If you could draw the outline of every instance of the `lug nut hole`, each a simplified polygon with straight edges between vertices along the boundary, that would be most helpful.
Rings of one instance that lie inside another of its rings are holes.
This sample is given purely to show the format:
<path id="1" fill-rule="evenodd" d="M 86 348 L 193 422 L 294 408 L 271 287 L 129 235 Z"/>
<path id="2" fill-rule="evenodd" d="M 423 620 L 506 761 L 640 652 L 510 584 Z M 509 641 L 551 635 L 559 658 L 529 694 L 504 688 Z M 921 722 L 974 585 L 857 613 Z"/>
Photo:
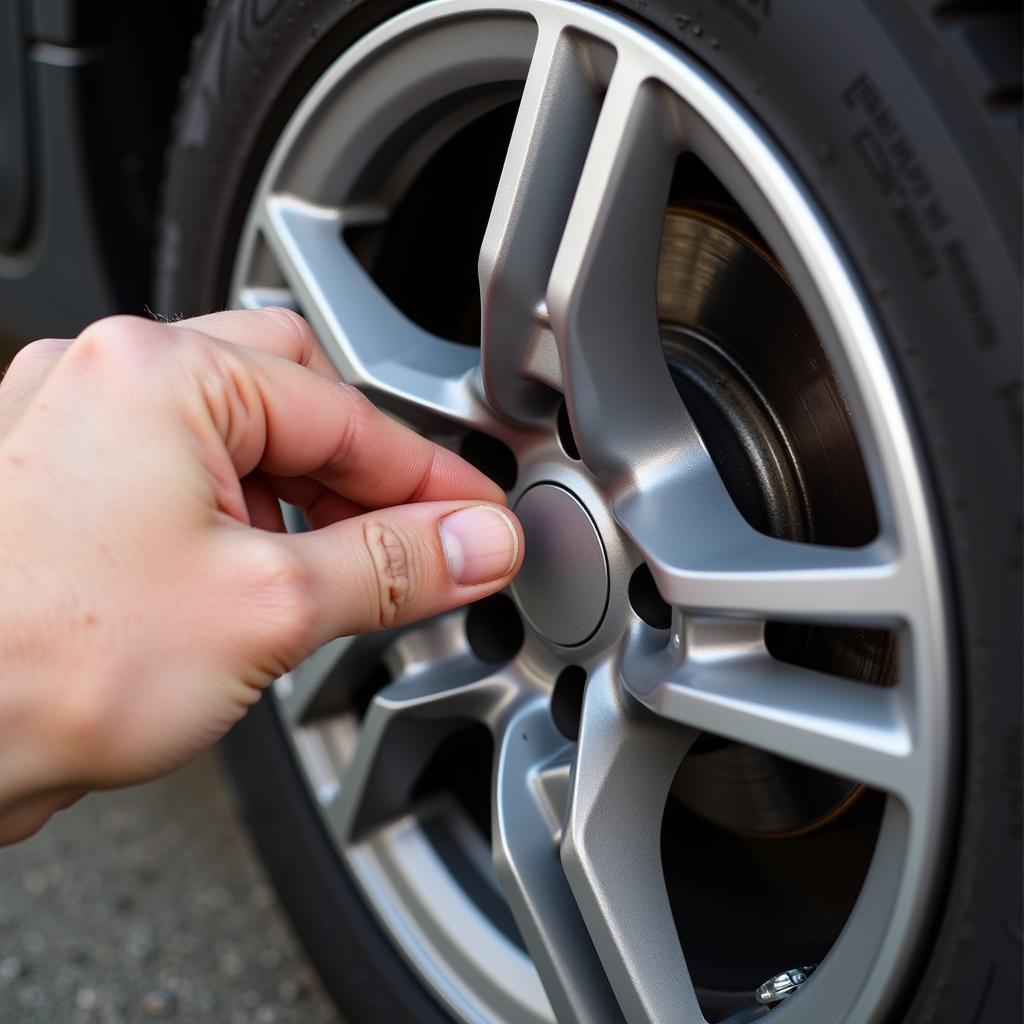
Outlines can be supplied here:
<path id="1" fill-rule="evenodd" d="M 562 670 L 556 679 L 551 698 L 551 712 L 556 727 L 563 736 L 572 741 L 578 740 L 583 699 L 587 676 L 586 670 L 578 666 L 572 665 Z"/>
<path id="2" fill-rule="evenodd" d="M 557 416 L 557 432 L 559 441 L 564 452 L 571 459 L 579 461 L 581 457 L 573 433 L 564 399 L 559 408 Z"/>
<path id="3" fill-rule="evenodd" d="M 671 627 L 671 607 L 661 597 L 650 570 L 646 564 L 641 564 L 632 574 L 628 587 L 628 598 L 633 611 L 646 623 L 655 629 L 666 630 Z"/>
<path id="4" fill-rule="evenodd" d="M 493 480 L 505 491 L 510 491 L 515 485 L 518 474 L 517 460 L 511 449 L 501 441 L 481 432 L 473 431 L 466 434 L 460 445 L 460 453 L 463 458 Z"/>
<path id="5" fill-rule="evenodd" d="M 466 635 L 471 648 L 481 660 L 491 663 L 506 663 L 520 651 L 524 638 L 524 628 L 518 611 L 513 601 L 504 594 L 496 594 L 473 603 L 467 610 L 466 625 Z"/>

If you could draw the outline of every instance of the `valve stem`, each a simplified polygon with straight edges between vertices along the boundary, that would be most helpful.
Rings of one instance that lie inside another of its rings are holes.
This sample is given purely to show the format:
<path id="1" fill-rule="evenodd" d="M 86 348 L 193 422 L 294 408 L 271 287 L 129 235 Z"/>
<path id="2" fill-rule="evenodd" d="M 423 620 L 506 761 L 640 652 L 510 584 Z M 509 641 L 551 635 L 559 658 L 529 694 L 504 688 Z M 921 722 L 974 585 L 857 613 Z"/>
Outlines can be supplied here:
<path id="1" fill-rule="evenodd" d="M 763 1005 L 769 1005 L 780 1002 L 787 998 L 804 985 L 818 965 L 809 965 L 792 969 L 774 976 L 762 984 L 756 991 L 755 996 L 758 1002 Z"/>

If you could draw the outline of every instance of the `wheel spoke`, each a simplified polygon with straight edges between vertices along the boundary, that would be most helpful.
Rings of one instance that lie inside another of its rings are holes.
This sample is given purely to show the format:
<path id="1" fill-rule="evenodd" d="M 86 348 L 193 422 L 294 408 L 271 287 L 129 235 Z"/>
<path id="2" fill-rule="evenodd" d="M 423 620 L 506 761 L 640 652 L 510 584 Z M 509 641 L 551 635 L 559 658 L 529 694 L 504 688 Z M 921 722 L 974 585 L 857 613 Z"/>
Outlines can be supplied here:
<path id="1" fill-rule="evenodd" d="M 285 721 L 288 725 L 303 725 L 320 718 L 352 709 L 353 701 L 361 687 L 382 663 L 388 668 L 392 679 L 416 673 L 432 661 L 455 662 L 470 652 L 465 632 L 466 613 L 463 608 L 421 623 L 355 637 L 341 637 L 321 647 L 293 670 L 275 682 L 274 693 Z"/>
<path id="2" fill-rule="evenodd" d="M 371 212 L 315 206 L 287 195 L 271 195 L 263 205 L 261 229 L 297 303 L 345 380 L 366 390 L 378 402 L 413 421 L 429 424 L 445 420 L 500 435 L 505 432 L 478 397 L 478 356 L 475 350 L 434 336 L 409 320 L 380 290 L 343 241 L 343 229 L 375 215 Z"/>
<path id="3" fill-rule="evenodd" d="M 396 631 L 355 637 L 341 637 L 323 646 L 289 673 L 275 682 L 274 693 L 286 723 L 293 726 L 306 725 L 317 719 L 351 710 L 356 693 L 379 664 L 387 648 L 395 643 Z"/>
<path id="4" fill-rule="evenodd" d="M 909 799 L 914 789 L 916 767 L 908 701 L 909 686 L 902 682 L 893 687 L 873 686 L 773 659 L 761 642 L 751 641 L 749 623 L 709 623 L 718 635 L 705 649 L 686 654 L 670 647 L 659 656 L 624 657 L 623 676 L 627 690 L 658 714 L 679 722 Z"/>
<path id="5" fill-rule="evenodd" d="M 613 502 L 616 518 L 641 550 L 666 601 L 694 612 L 751 615 L 761 618 L 847 623 L 853 625 L 893 625 L 905 620 L 915 606 L 915 596 L 907 591 L 909 578 L 886 537 L 860 548 L 841 548 L 788 541 L 761 534 L 745 521 L 729 496 L 699 437 L 672 466 L 666 467 L 660 480 L 645 473 Z"/>
<path id="6" fill-rule="evenodd" d="M 297 305 L 290 289 L 281 287 L 244 287 L 238 294 L 239 304 L 246 309 L 261 309 L 271 306 L 285 307 L 297 311 Z"/>
<path id="7" fill-rule="evenodd" d="M 482 309 L 482 364 L 485 389 L 493 405 L 509 416 L 524 420 L 551 407 L 551 390 L 537 387 L 537 380 L 561 390 L 561 371 L 543 303 L 553 262 L 579 179 L 600 107 L 600 84 L 595 78 L 595 59 L 607 55 L 583 39 L 545 24 L 540 31 L 480 253 L 479 268 Z"/>
<path id="8" fill-rule="evenodd" d="M 274 693 L 286 723 L 293 725 L 303 722 L 318 696 L 328 686 L 329 682 L 338 678 L 338 670 L 346 657 L 359 647 L 359 642 L 353 637 L 342 637 L 320 648 L 288 674 L 278 679 L 274 685 Z"/>
<path id="9" fill-rule="evenodd" d="M 561 830 L 564 801 L 550 799 L 553 791 L 559 794 L 561 782 L 567 783 L 571 748 L 554 728 L 546 695 L 524 704 L 511 719 L 505 729 L 497 760 L 493 829 L 493 847 L 496 870 L 517 923 L 559 1021 L 574 1022 L 622 1021 L 617 1005 L 568 884 L 559 859 L 557 837 Z"/>
<path id="10" fill-rule="evenodd" d="M 465 655 L 433 663 L 392 682 L 373 698 L 363 723 L 357 748 L 339 792 L 324 812 L 337 841 L 344 845 L 357 842 L 375 827 L 385 824 L 406 810 L 418 774 L 442 740 L 469 722 L 486 721 L 514 696 L 518 685 L 512 676 L 491 673 L 492 667 L 472 656 Z"/>
<path id="11" fill-rule="evenodd" d="M 677 437 L 681 407 L 662 353 L 655 287 L 662 227 L 677 144 L 673 137 L 672 107 L 660 87 L 631 64 L 615 67 L 557 254 L 547 292 L 547 304 L 558 348 L 570 419 L 583 460 L 599 478 L 613 480 L 634 474 L 638 464 L 656 456 L 668 438 Z"/>
<path id="12" fill-rule="evenodd" d="M 662 350 L 654 289 L 668 184 L 679 144 L 674 105 L 656 85 L 626 66 L 615 71 L 601 112 L 551 274 L 547 298 L 575 440 L 588 467 L 613 490 L 615 515 L 644 553 L 667 601 L 695 611 L 725 611 L 798 618 L 816 614 L 831 621 L 892 622 L 908 604 L 888 541 L 858 549 L 838 549 L 792 543 L 758 534 L 740 515 L 671 379 Z"/>
<path id="13" fill-rule="evenodd" d="M 668 791 L 682 759 L 698 733 L 651 715 L 620 694 L 614 672 L 608 664 L 592 675 L 587 685 L 567 823 L 561 847 L 561 859 L 586 925 L 628 1022 L 704 1022 L 679 942 L 665 886 L 661 855 L 661 824 Z"/>

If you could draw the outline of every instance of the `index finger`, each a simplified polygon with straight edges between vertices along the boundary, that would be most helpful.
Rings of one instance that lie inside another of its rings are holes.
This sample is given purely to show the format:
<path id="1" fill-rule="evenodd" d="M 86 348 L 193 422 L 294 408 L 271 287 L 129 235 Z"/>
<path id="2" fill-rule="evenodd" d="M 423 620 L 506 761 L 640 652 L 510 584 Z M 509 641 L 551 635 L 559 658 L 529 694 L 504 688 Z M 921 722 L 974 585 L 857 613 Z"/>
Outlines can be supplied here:
<path id="1" fill-rule="evenodd" d="M 223 310 L 176 322 L 173 326 L 195 330 L 232 344 L 273 355 L 297 363 L 333 380 L 340 380 L 340 375 L 324 351 L 308 323 L 301 315 L 285 307 L 270 306 L 259 309 Z"/>
<path id="2" fill-rule="evenodd" d="M 215 400 L 239 403 L 223 421 L 236 426 L 250 417 L 246 430 L 231 429 L 221 436 L 240 478 L 257 469 L 279 477 L 308 476 L 368 509 L 429 500 L 474 499 L 505 503 L 505 493 L 491 480 L 453 452 L 425 438 L 380 411 L 358 389 L 316 373 L 295 362 L 261 351 L 239 347 L 199 334 L 212 349 L 206 354 L 221 364 L 212 377 L 205 366 L 198 374 L 200 389 L 210 380 L 232 380 L 236 386 L 219 389 Z M 285 328 L 264 322 L 263 342 L 271 351 L 275 342 L 267 337 Z M 238 381 L 251 385 L 254 395 L 240 393 Z M 191 351 L 201 359 L 201 344 Z M 191 330 L 180 323 L 176 329 Z"/>

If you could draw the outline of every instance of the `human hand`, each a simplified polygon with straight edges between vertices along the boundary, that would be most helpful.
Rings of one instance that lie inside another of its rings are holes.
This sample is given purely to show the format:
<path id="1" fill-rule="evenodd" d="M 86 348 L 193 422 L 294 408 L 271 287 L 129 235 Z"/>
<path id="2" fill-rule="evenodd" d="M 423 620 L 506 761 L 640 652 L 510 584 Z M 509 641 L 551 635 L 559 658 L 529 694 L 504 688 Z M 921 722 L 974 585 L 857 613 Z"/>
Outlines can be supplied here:
<path id="1" fill-rule="evenodd" d="M 507 584 L 522 561 L 522 533 L 499 488 L 466 462 L 385 416 L 357 391 L 342 383 L 302 318 L 286 309 L 219 313 L 169 325 L 121 316 L 90 325 L 74 342 L 39 341 L 21 350 L 0 385 L 0 842 L 22 838 L 87 790 L 136 783 L 167 772 L 219 738 L 273 680 L 330 639 L 425 617 L 496 592 Z M 312 529 L 303 535 L 284 534 L 278 499 L 301 506 Z"/>

